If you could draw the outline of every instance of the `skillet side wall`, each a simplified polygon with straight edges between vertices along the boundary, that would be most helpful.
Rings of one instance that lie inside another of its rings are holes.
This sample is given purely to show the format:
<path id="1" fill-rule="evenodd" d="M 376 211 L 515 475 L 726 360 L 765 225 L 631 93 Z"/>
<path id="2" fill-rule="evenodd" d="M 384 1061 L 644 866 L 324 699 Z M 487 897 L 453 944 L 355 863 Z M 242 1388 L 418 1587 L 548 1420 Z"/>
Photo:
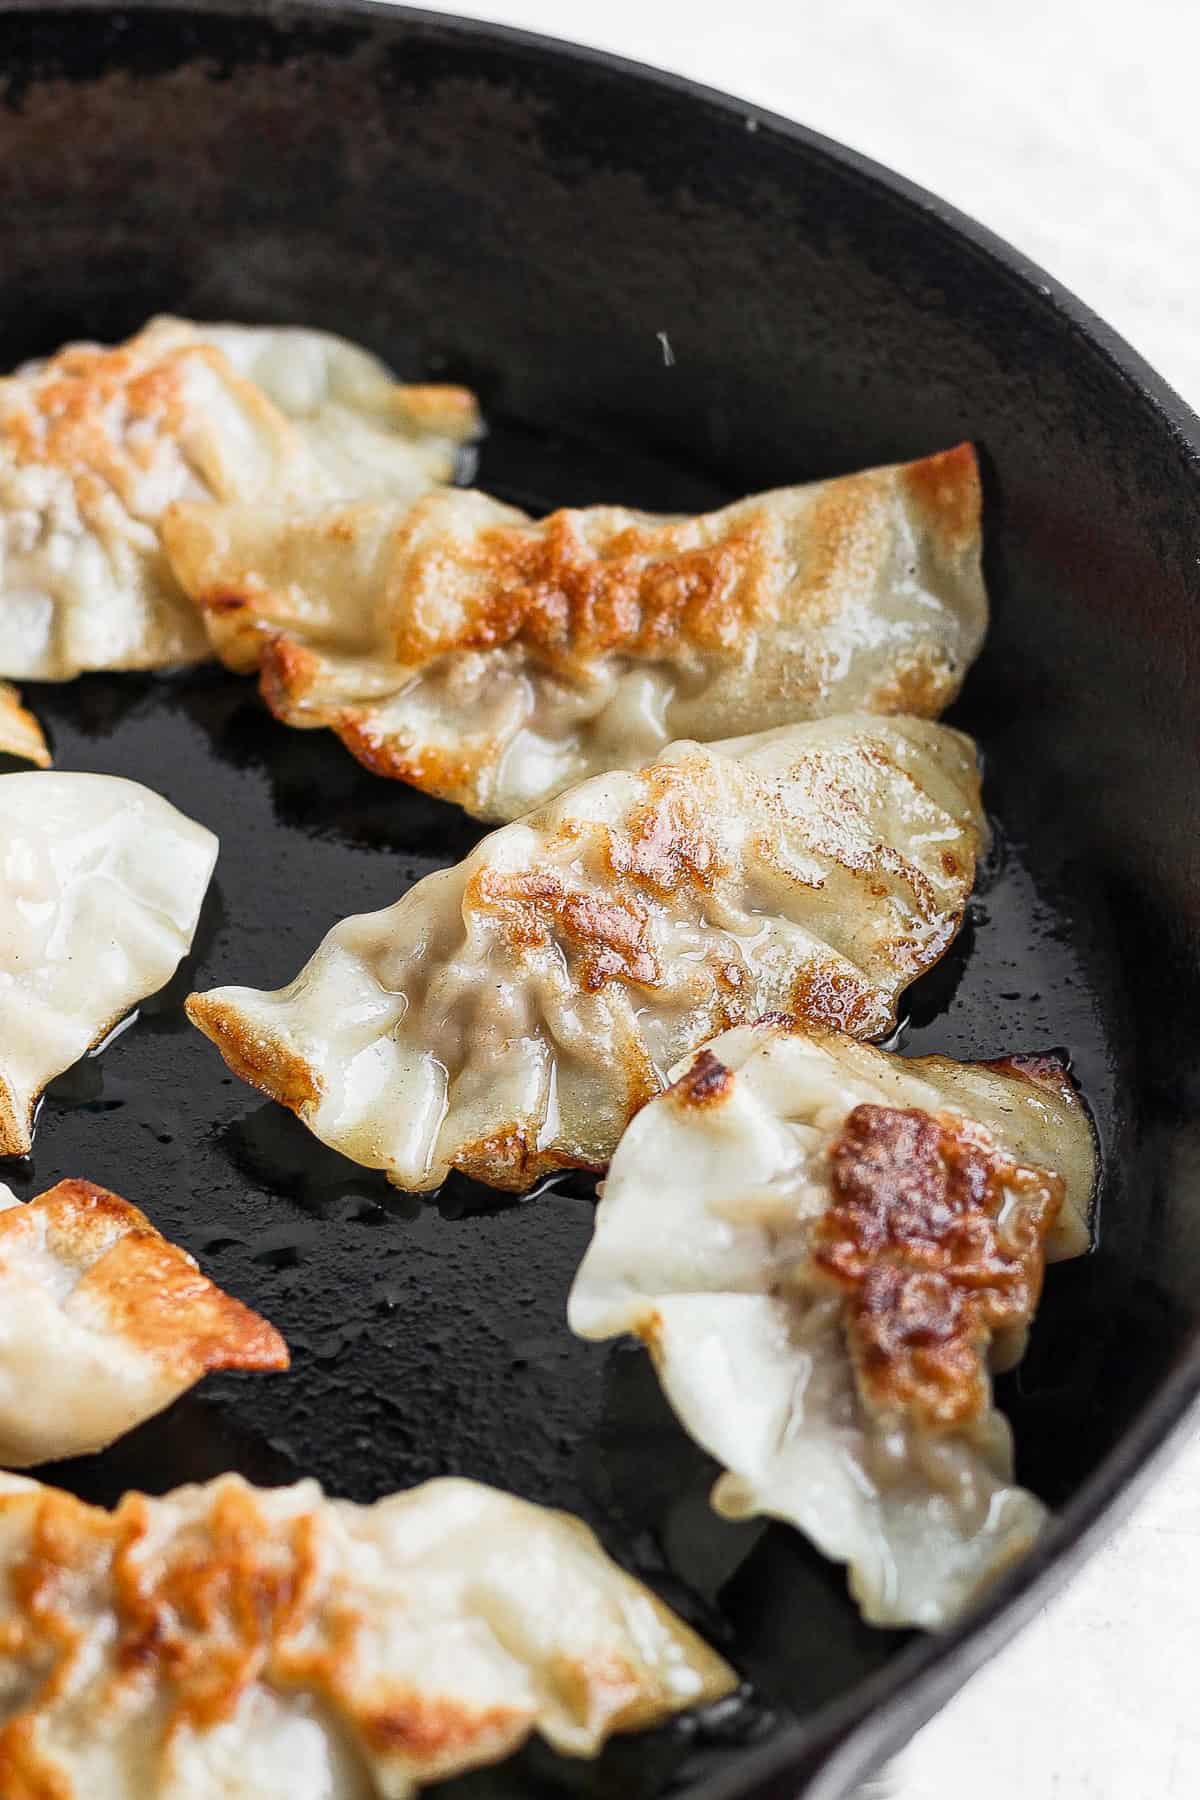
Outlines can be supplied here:
<path id="1" fill-rule="evenodd" d="M 957 716 L 985 742 L 989 801 L 1077 947 L 1106 1048 L 1081 1075 L 1096 1104 L 1109 1165 L 1099 1252 L 1068 1280 L 1065 1322 L 1087 1367 L 1072 1374 L 1070 1415 L 1031 1421 L 1026 1476 L 1059 1503 L 1092 1474 L 1184 1352 L 1200 1313 L 1198 981 L 1200 866 L 1197 696 L 1200 478 L 1194 452 L 1131 377 L 1064 312 L 919 202 L 879 187 L 862 168 L 677 86 L 634 83 L 618 70 L 414 18 L 298 14 L 256 19 L 135 11 L 121 15 L 0 12 L 0 361 L 6 367 L 71 335 L 120 336 L 155 310 L 322 325 L 367 342 L 408 374 L 474 381 L 492 418 L 605 446 L 617 471 L 628 448 L 628 491 L 597 493 L 585 469 L 568 499 L 671 505 L 639 477 L 645 456 L 691 473 L 698 493 L 744 492 L 976 440 L 985 466 L 992 634 Z M 986 1024 L 980 1054 L 1008 1049 L 1000 1018 Z"/>

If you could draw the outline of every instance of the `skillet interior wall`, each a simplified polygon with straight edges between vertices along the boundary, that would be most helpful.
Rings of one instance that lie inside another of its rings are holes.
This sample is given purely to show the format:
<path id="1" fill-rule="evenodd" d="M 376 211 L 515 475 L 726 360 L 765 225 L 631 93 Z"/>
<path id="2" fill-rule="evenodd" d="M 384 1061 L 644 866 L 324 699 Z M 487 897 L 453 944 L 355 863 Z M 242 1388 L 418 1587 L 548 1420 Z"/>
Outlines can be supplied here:
<path id="1" fill-rule="evenodd" d="M 1200 1223 L 1189 1198 L 1199 1075 L 1194 1044 L 1200 881 L 1195 730 L 1186 686 L 1197 665 L 1194 468 L 1162 448 L 1147 401 L 1131 411 L 1123 375 L 1073 329 L 922 208 L 726 109 L 619 75 L 395 18 L 371 28 L 277 10 L 274 23 L 138 10 L 121 15 L 0 12 L 0 359 L 7 366 L 70 335 L 120 336 L 153 310 L 321 324 L 365 341 L 406 372 L 474 381 L 499 431 L 488 452 L 512 498 L 680 505 L 931 450 L 970 435 L 984 451 L 993 636 L 959 711 L 988 753 L 988 794 L 1018 866 L 1028 866 L 1051 934 L 1068 940 L 1093 1028 L 1084 1076 L 1097 1102 L 1110 1171 L 1100 1249 L 1084 1268 L 1062 1272 L 1027 1384 L 1042 1397 L 1021 1411 L 1026 1477 L 1059 1501 L 1087 1474 L 1173 1360 L 1196 1319 Z M 190 677 L 172 756 L 203 776 L 194 728 L 252 766 L 271 728 L 217 676 Z M 291 740 L 276 808 L 313 781 L 368 841 L 388 842 L 391 790 L 367 789 L 332 746 Z M 68 741 L 77 704 L 92 742 L 143 708 L 147 726 L 122 752 L 153 783 L 155 733 L 172 731 L 148 683 L 38 696 Z M 244 1448 L 195 1405 L 153 1441 L 174 1463 L 160 1487 L 232 1455 L 260 1477 L 289 1473 L 285 1446 Z M 406 795 L 407 876 L 461 853 L 475 834 L 449 811 Z M 912 1046 L 985 1054 L 1016 1047 L 1000 1007 L 973 1026 L 919 1034 Z M 329 914 L 390 899 L 399 884 L 387 866 L 336 906 L 333 826 L 310 854 L 324 860 Z M 273 936 L 268 893 L 252 926 L 265 980 L 292 972 L 308 944 Z M 280 1150 L 253 1140 L 278 1129 L 239 1097 L 253 1116 L 243 1165 L 308 1157 L 319 1188 L 321 1156 L 299 1130 Z M 586 1234 L 586 1204 L 569 1200 L 544 1226 L 547 1264 L 565 1267 Z M 231 870 L 208 918 L 210 945 L 244 901 Z M 431 1320 L 427 1359 L 454 1354 L 454 1311 Z M 565 1347 L 546 1384 L 583 1382 L 586 1353 Z M 356 1273 L 331 1260 L 332 1314 Z M 868 1654 L 846 1622 L 845 1677 Z M 1069 1358 L 1059 1400 L 1045 1358 Z M 117 1487 L 129 1465 L 117 1458 L 96 1483 Z M 843 1678 L 836 1655 L 811 1698 Z M 276 1260 L 298 1252 L 282 1220 Z M 470 1461 L 447 1421 L 449 1456 Z M 562 434 L 598 450 L 557 449 Z M 118 1169 L 75 1171 L 121 1183 Z M 546 1402 L 566 1419 L 570 1393 Z M 129 1195 L 155 1213 L 153 1191 Z"/>

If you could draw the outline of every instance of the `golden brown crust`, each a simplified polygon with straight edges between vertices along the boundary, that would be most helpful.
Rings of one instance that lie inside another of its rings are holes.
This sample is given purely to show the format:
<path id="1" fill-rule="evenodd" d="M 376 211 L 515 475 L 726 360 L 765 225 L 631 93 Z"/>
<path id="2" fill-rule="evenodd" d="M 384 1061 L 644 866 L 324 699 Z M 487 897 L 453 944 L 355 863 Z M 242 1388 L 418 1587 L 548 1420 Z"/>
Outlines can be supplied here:
<path id="1" fill-rule="evenodd" d="M 828 964 L 814 963 L 803 968 L 793 983 L 789 997 L 790 1012 L 787 1016 L 798 1030 L 802 1024 L 826 1026 L 859 1038 L 868 1038 L 886 1031 L 892 1022 L 892 1005 L 879 990 L 851 971 Z"/>
<path id="2" fill-rule="evenodd" d="M 555 875 L 547 871 L 505 872 L 484 866 L 470 879 L 463 906 L 503 919 L 505 942 L 514 949 L 541 947 L 558 935 L 576 956 L 581 984 L 589 992 L 599 992 L 611 979 L 652 988 L 662 979 L 658 961 L 649 943 L 650 915 L 635 896 L 621 895 L 602 899 L 589 893 L 571 890 Z"/>
<path id="3" fill-rule="evenodd" d="M 710 892 L 726 866 L 712 834 L 705 828 L 703 808 L 697 795 L 687 792 L 687 776 L 677 765 L 666 764 L 648 768 L 643 775 L 648 798 L 630 813 L 623 834 L 607 833 L 605 859 L 612 874 L 627 878 L 657 895 L 668 896 L 686 883 L 704 894 Z"/>
<path id="4" fill-rule="evenodd" d="M 223 1058 L 241 1079 L 296 1111 L 318 1104 L 323 1089 L 316 1071 L 299 1056 L 285 1049 L 279 1042 L 254 1032 L 237 1009 L 207 994 L 193 993 L 185 1000 L 185 1012 L 190 1021 L 220 1048 Z"/>
<path id="5" fill-rule="evenodd" d="M 190 1383 L 215 1370 L 280 1371 L 289 1368 L 289 1354 L 283 1338 L 268 1322 L 204 1277 L 183 1252 L 151 1228 L 131 1230 L 75 1287 L 80 1298 L 96 1293 L 102 1300 L 107 1317 L 127 1341 L 169 1367 L 174 1377 Z"/>
<path id="6" fill-rule="evenodd" d="M 904 466 L 902 476 L 919 514 L 923 516 L 936 545 L 947 556 L 963 555 L 974 549 L 980 538 L 982 518 L 982 496 L 977 457 L 972 443 L 964 442 L 950 449 Z"/>
<path id="7" fill-rule="evenodd" d="M 665 1092 L 680 1106 L 692 1109 L 703 1109 L 721 1104 L 733 1090 L 735 1083 L 734 1073 L 720 1062 L 710 1049 L 704 1048 L 697 1053 L 686 1072 Z"/>
<path id="8" fill-rule="evenodd" d="M 944 656 L 929 650 L 912 657 L 896 668 L 888 681 L 879 684 L 872 690 L 871 701 L 872 710 L 884 714 L 904 714 L 926 718 L 936 718 L 951 702 L 959 690 L 963 675 L 949 666 Z"/>
<path id="9" fill-rule="evenodd" d="M 969 444 L 910 468 L 875 469 L 833 481 L 756 495 L 695 518 L 658 517 L 611 506 L 561 510 L 537 521 L 480 493 L 429 493 L 408 506 L 369 500 L 266 525 L 185 503 L 167 513 L 163 538 L 174 572 L 206 619 L 213 648 L 232 668 L 259 668 L 265 704 L 287 724 L 329 727 L 371 772 L 417 785 L 484 817 L 513 818 L 548 797 L 560 783 L 558 767 L 531 756 L 522 733 L 571 738 L 571 770 L 592 773 L 610 765 L 608 734 L 626 696 L 655 694 L 639 721 L 635 755 L 674 735 L 718 738 L 851 708 L 934 717 L 953 699 L 981 638 L 987 604 L 977 564 L 979 491 Z M 914 579 L 925 600 L 889 578 L 895 558 L 907 555 L 919 543 Z M 477 705 L 493 674 L 500 705 Z"/>
<path id="10" fill-rule="evenodd" d="M 327 721 L 346 748 L 370 772 L 388 779 L 401 780 L 439 798 L 459 802 L 475 793 L 485 755 L 471 755 L 466 749 L 453 752 L 428 744 L 417 750 L 403 750 L 395 740 L 381 736 L 368 719 L 362 720 L 347 712 Z M 276 715 L 295 725 L 297 714 L 281 705 L 279 694 L 272 685 L 274 661 L 265 661 L 260 686 L 267 704 Z"/>
<path id="11" fill-rule="evenodd" d="M 25 1155 L 32 1146 L 32 1125 L 35 1107 L 31 1105 L 20 1112 L 10 1085 L 0 1073 L 0 1155 L 8 1157 Z"/>
<path id="12" fill-rule="evenodd" d="M 300 695 L 301 701 L 314 684 L 314 675 L 321 665 L 320 658 L 311 650 L 295 639 L 280 635 L 264 636 L 261 644 L 260 691 L 269 709 L 279 717 L 291 713 L 293 695 Z M 252 593 L 226 592 L 202 602 L 205 611 L 229 613 L 238 610 L 254 611 L 255 597 Z"/>
<path id="13" fill-rule="evenodd" d="M 72 1621 L 89 1610 L 82 1596 L 94 1592 L 113 1621 L 99 1722 L 120 1717 L 127 1698 L 156 1696 L 155 1728 L 164 1746 L 183 1729 L 204 1733 L 232 1717 L 249 1690 L 264 1682 L 283 1695 L 308 1691 L 325 1699 L 372 1756 L 392 1760 L 417 1783 L 496 1759 L 523 1740 L 535 1723 L 539 1702 L 478 1705 L 363 1671 L 359 1648 L 372 1626 L 332 1547 L 319 1502 L 280 1521 L 267 1516 L 255 1492 L 232 1478 L 216 1485 L 202 1507 L 164 1537 L 154 1529 L 154 1502 L 130 1492 L 110 1514 L 53 1489 L 26 1490 L 0 1499 L 0 1514 L 13 1507 L 29 1514 L 27 1548 L 8 1570 L 9 1605 L 1 1648 L 27 1670 L 36 1688 L 26 1706 L 0 1730 L 0 1792 L 6 1800 L 75 1800 L 74 1784 L 61 1785 L 37 1745 L 36 1722 L 84 1676 L 85 1632 Z M 558 1705 L 597 1734 L 663 1716 L 662 1688 L 652 1693 L 618 1654 L 549 1658 L 543 1676 Z"/>
<path id="14" fill-rule="evenodd" d="M 586 539 L 579 514 L 563 509 L 535 528 L 500 526 L 483 530 L 456 551 L 456 563 L 478 585 L 479 603 L 454 637 L 433 640 L 423 631 L 400 632 L 392 649 L 397 664 L 414 667 L 449 649 L 490 648 L 521 641 L 548 667 L 576 674 L 601 655 L 616 651 L 660 660 L 690 643 L 709 652 L 736 649 L 757 616 L 769 589 L 770 517 L 764 509 L 742 517 L 716 544 L 684 548 L 687 527 L 629 526 L 609 538 L 598 552 Z M 437 550 L 418 553 L 418 565 L 443 553 Z"/>
<path id="15" fill-rule="evenodd" d="M 110 1191 L 83 1179 L 66 1179 L 25 1206 L 0 1211 L 0 1265 L 7 1245 L 36 1226 L 45 1231 L 47 1248 L 66 1265 L 82 1269 L 71 1295 L 73 1306 L 100 1309 L 107 1324 L 131 1346 L 153 1358 L 173 1379 L 189 1385 L 215 1370 L 285 1370 L 289 1365 L 288 1347 L 273 1326 L 204 1276 L 189 1255 L 163 1237 L 137 1208 Z"/>
<path id="16" fill-rule="evenodd" d="M 466 1757 L 471 1761 L 494 1761 L 526 1735 L 529 1715 L 521 1708 L 498 1706 L 475 1710 L 445 1697 L 432 1698 L 415 1693 L 406 1696 L 398 1692 L 388 1696 L 387 1706 L 363 1716 L 359 1725 L 368 1744 L 378 1755 L 399 1755 L 436 1766 L 449 1759 Z"/>
<path id="17" fill-rule="evenodd" d="M 466 1176 L 503 1191 L 521 1193 L 546 1176 L 565 1171 L 599 1175 L 607 1165 L 552 1148 L 542 1150 L 530 1145 L 523 1127 L 512 1126 L 461 1146 L 455 1151 L 452 1166 Z M 653 1089 L 638 1096 L 636 1104 L 629 1107 L 630 1115 L 657 1091 Z"/>
<path id="18" fill-rule="evenodd" d="M 0 1791 L 7 1800 L 78 1800 L 74 1783 L 66 1776 L 48 1766 L 37 1750 L 35 1740 L 36 1725 L 33 1718 L 23 1715 L 0 1728 Z"/>
<path id="19" fill-rule="evenodd" d="M 414 428 L 424 434 L 443 436 L 465 443 L 478 436 L 482 428 L 478 402 L 472 390 L 449 384 L 414 384 L 396 388 L 394 402 L 396 412 Z"/>
<path id="20" fill-rule="evenodd" d="M 39 377 L 22 388 L 23 406 L 7 406 L 0 415 L 0 441 L 19 464 L 46 464 L 71 474 L 82 513 L 90 519 L 111 489 L 128 505 L 154 459 L 156 445 L 165 440 L 178 442 L 187 423 L 183 384 L 189 364 L 199 359 L 224 369 L 224 359 L 216 349 L 192 341 L 160 349 L 146 362 L 144 340 L 136 338 L 113 349 L 83 344 L 67 346 L 53 357 Z M 122 429 L 114 432 L 112 420 L 119 411 Z"/>
<path id="21" fill-rule="evenodd" d="M 979 1066 L 1026 1081 L 1060 1095 L 1073 1104 L 1078 1102 L 1078 1094 L 1065 1061 L 1053 1053 L 1018 1054 L 982 1062 Z"/>
<path id="22" fill-rule="evenodd" d="M 990 1404 L 985 1351 L 994 1333 L 1029 1322 L 1037 1304 L 1044 1268 L 1044 1242 L 1063 1201 L 1064 1183 L 1050 1171 L 1018 1165 L 981 1126 L 947 1115 L 936 1117 L 918 1110 L 861 1105 L 851 1112 L 830 1154 L 832 1202 L 820 1224 L 813 1262 L 846 1296 L 848 1334 L 863 1398 L 875 1411 L 901 1410 L 926 1428 L 956 1429 L 982 1417 Z"/>
<path id="23" fill-rule="evenodd" d="M 20 758 L 44 769 L 50 767 L 52 759 L 41 727 L 35 716 L 22 705 L 19 690 L 7 681 L 0 681 L 0 752 Z"/>

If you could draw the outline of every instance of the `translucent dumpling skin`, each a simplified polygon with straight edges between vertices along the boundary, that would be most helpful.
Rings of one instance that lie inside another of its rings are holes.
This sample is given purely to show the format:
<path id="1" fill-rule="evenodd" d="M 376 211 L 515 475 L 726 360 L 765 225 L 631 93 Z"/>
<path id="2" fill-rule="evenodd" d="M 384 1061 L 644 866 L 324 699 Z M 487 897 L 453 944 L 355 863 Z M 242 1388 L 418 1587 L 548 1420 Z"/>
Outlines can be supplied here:
<path id="1" fill-rule="evenodd" d="M 35 1105 L 46 1084 L 99 1042 L 139 1002 L 165 985 L 190 946 L 217 854 L 217 837 L 143 785 L 98 773 L 21 773 L 0 776 L 0 1155 L 23 1155 L 31 1146 Z"/>
<path id="2" fill-rule="evenodd" d="M 385 492 L 406 503 L 455 473 L 457 451 L 479 428 L 474 398 L 461 389 L 400 386 L 373 356 L 326 333 L 296 329 L 195 324 L 161 317 L 118 346 L 74 343 L 0 380 L 0 676 L 64 681 L 86 670 L 155 669 L 192 662 L 210 654 L 207 634 L 164 555 L 159 531 L 165 510 L 174 502 L 334 502 Z"/>
<path id="3" fill-rule="evenodd" d="M 696 518 L 663 518 L 612 506 L 560 511 L 539 521 L 480 492 L 440 490 L 412 504 L 378 496 L 350 505 L 176 505 L 164 523 L 165 541 L 175 576 L 200 609 L 215 651 L 233 669 L 260 668 L 263 696 L 277 716 L 296 727 L 330 727 L 368 768 L 456 802 L 480 818 L 509 821 L 594 772 L 637 766 L 676 738 L 712 740 L 852 710 L 934 717 L 952 700 L 982 641 L 988 609 L 980 568 L 980 488 L 973 450 L 966 445 L 922 461 L 757 495 Z"/>
<path id="4" fill-rule="evenodd" d="M 155 1499 L 131 1492 L 111 1514 L 21 1477 L 0 1476 L 0 1794 L 62 1800 L 406 1800 L 426 1784 L 501 1759 L 536 1731 L 565 1756 L 593 1757 L 612 1733 L 643 1728 L 729 1692 L 736 1682 L 729 1667 L 651 1593 L 611 1561 L 581 1522 L 466 1480 L 440 1480 L 364 1507 L 326 1498 L 314 1481 L 262 1491 L 231 1475 Z"/>
<path id="5" fill-rule="evenodd" d="M 640 1336 L 684 1428 L 724 1466 L 713 1502 L 726 1515 L 768 1514 L 798 1526 L 830 1557 L 848 1563 L 851 1590 L 871 1623 L 943 1628 L 1036 1539 L 1045 1518 L 1041 1503 L 1014 1483 L 1011 1432 L 992 1402 L 990 1371 L 1017 1361 L 1040 1294 L 1044 1262 L 1084 1251 L 1096 1168 L 1091 1122 L 1063 1069 L 1050 1057 L 965 1065 L 942 1058 L 902 1059 L 834 1032 L 779 1019 L 721 1035 L 676 1071 L 678 1080 L 635 1118 L 616 1151 L 569 1304 L 569 1323 L 581 1337 Z"/>
<path id="6" fill-rule="evenodd" d="M 140 1210 L 119 1196 L 86 1180 L 68 1179 L 23 1205 L 0 1183 L 0 1467 L 23 1467 L 97 1452 L 169 1405 L 206 1374 L 227 1370 L 278 1371 L 288 1368 L 288 1348 L 272 1326 L 205 1277 L 189 1254 L 163 1237 Z"/>
<path id="7" fill-rule="evenodd" d="M 190 997 L 187 1011 L 238 1074 L 293 1109 L 322 1140 L 408 1189 L 432 1188 L 454 1166 L 498 1187 L 521 1189 L 549 1169 L 604 1166 L 632 1113 L 661 1088 L 674 1061 L 724 1027 L 778 1008 L 872 1037 L 891 1029 L 898 993 L 945 951 L 960 923 L 983 829 L 974 746 L 958 733 L 924 721 L 847 716 L 716 744 L 678 743 L 641 771 L 598 775 L 484 840 L 459 866 L 427 877 L 387 910 L 341 921 L 292 983 L 274 994 L 233 986 Z"/>

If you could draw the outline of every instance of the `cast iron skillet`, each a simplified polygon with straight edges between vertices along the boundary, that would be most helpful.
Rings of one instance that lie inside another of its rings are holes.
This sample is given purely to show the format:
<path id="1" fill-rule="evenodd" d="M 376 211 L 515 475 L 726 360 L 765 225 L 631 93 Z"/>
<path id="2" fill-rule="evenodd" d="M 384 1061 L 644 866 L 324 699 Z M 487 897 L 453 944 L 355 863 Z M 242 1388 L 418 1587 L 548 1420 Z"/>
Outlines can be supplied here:
<path id="1" fill-rule="evenodd" d="M 1023 1477 L 1062 1511 L 1044 1545 L 965 1626 L 938 1641 L 865 1630 L 840 1578 L 785 1529 L 718 1524 L 704 1503 L 712 1469 L 675 1428 L 640 1352 L 574 1344 L 562 1322 L 566 1286 L 589 1231 L 590 1195 L 578 1182 L 517 1205 L 455 1181 L 433 1203 L 409 1200 L 316 1144 L 293 1120 L 232 1079 L 178 1010 L 189 984 L 283 981 L 340 914 L 382 904 L 475 841 L 476 828 L 456 811 L 362 773 L 333 741 L 276 727 L 246 684 L 209 668 L 173 679 L 100 678 L 33 692 L 62 766 L 138 775 L 222 833 L 222 860 L 189 967 L 119 1040 L 58 1083 L 42 1112 L 33 1160 L 11 1174 L 24 1196 L 69 1173 L 114 1185 L 288 1334 L 293 1375 L 218 1381 L 108 1454 L 52 1473 L 97 1499 L 237 1468 L 259 1481 L 312 1473 L 360 1500 L 443 1471 L 461 1471 L 576 1510 L 725 1649 L 748 1679 L 739 1701 L 695 1722 L 617 1746 L 589 1771 L 532 1751 L 504 1770 L 451 1785 L 455 1795 L 834 1796 L 924 1720 L 1054 1587 L 1110 1522 L 1200 1386 L 1200 1207 L 1196 1199 L 1200 905 L 1196 701 L 1200 425 L 1122 344 L 1023 259 L 927 195 L 801 128 L 689 84 L 513 32 L 360 4 L 40 9 L 0 3 L 0 363 L 6 366 L 71 336 L 119 337 L 153 311 L 323 325 L 369 343 L 408 375 L 473 381 L 493 422 L 481 482 L 531 506 L 605 499 L 674 509 L 975 439 L 985 463 L 992 636 L 957 713 L 982 744 L 998 843 L 956 951 L 910 998 L 905 1048 L 981 1055 L 1067 1044 L 1096 1114 L 1107 1164 L 1097 1253 L 1052 1275 L 1029 1360 L 1001 1395 L 1016 1424 Z"/>

